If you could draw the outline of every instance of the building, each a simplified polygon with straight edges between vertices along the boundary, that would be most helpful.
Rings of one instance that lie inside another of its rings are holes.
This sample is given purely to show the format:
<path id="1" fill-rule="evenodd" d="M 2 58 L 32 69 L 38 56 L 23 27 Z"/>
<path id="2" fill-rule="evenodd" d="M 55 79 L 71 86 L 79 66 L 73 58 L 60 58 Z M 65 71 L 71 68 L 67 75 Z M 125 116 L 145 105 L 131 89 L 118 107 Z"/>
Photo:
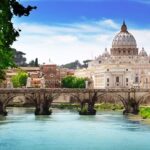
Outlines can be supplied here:
<path id="1" fill-rule="evenodd" d="M 7 82 L 9 82 L 13 76 L 18 75 L 16 74 L 20 71 L 25 71 L 30 76 L 31 80 L 31 86 L 34 87 L 40 87 L 40 83 L 41 77 L 40 67 L 22 67 L 18 68 L 10 68 L 6 70 L 6 81 L 2 82 L 4 83 L 3 86 L 0 87 L 7 87 Z"/>
<path id="2" fill-rule="evenodd" d="M 16 75 L 19 71 L 23 71 L 27 72 L 31 79 L 31 87 L 36 88 L 42 87 L 41 86 L 41 80 L 43 80 L 43 77 L 45 81 L 44 81 L 46 85 L 45 86 L 45 87 L 50 88 L 60 88 L 61 86 L 61 80 L 66 76 L 70 75 L 74 75 L 74 70 L 66 68 L 61 68 L 59 67 L 55 64 L 44 64 L 39 67 L 26 67 L 14 68 L 10 68 L 6 70 L 6 79 L 2 84 L 1 82 L 0 87 L 7 87 L 7 82 L 10 82 L 11 78 Z"/>
<path id="3" fill-rule="evenodd" d="M 40 69 L 45 79 L 45 81 L 46 87 L 52 88 L 56 88 L 60 87 L 60 70 L 58 69 L 56 64 L 45 64 L 41 66 Z"/>
<path id="4" fill-rule="evenodd" d="M 136 41 L 134 37 L 131 33 L 128 32 L 125 22 L 124 21 L 122 27 L 121 25 L 121 30 L 114 38 L 112 42 L 112 48 L 110 49 L 110 53 L 106 48 L 102 55 L 100 55 L 88 64 L 88 68 L 86 69 L 82 69 L 76 70 L 75 75 L 79 77 L 87 77 L 92 79 L 94 88 L 97 89 L 104 88 L 102 89 L 109 88 L 146 88 L 144 89 L 150 88 L 150 58 L 147 53 L 143 47 L 140 51 L 137 47 Z"/>
<path id="5" fill-rule="evenodd" d="M 73 70 L 66 68 L 61 68 L 59 67 L 55 64 L 45 64 L 41 66 L 40 69 L 41 72 L 44 77 L 45 81 L 46 87 L 51 88 L 57 88 L 61 87 L 61 82 L 62 78 L 66 77 L 64 76 L 72 75 L 74 74 Z"/>

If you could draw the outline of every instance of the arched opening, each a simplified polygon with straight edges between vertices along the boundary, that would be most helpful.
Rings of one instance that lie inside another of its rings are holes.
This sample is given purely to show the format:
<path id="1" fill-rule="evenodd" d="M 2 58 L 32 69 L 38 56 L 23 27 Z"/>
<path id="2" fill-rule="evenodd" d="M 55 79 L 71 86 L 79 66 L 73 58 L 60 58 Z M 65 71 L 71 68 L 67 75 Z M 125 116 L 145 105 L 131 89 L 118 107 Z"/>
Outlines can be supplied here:
<path id="1" fill-rule="evenodd" d="M 138 99 L 138 103 L 144 106 L 150 105 L 150 93 L 146 94 L 142 96 Z"/>
<path id="2" fill-rule="evenodd" d="M 8 114 L 6 113 L 13 110 L 11 109 L 9 108 L 11 107 L 18 107 L 31 106 L 35 106 L 34 102 L 32 98 L 29 98 L 29 95 L 19 94 L 0 94 L 0 115 L 4 115 L 4 116 Z"/>
<path id="3" fill-rule="evenodd" d="M 124 106 L 124 101 L 125 101 L 123 97 L 117 94 L 111 93 L 105 93 L 100 95 L 99 94 L 98 99 L 95 106 L 97 108 L 95 109 L 102 110 L 123 110 Z"/>

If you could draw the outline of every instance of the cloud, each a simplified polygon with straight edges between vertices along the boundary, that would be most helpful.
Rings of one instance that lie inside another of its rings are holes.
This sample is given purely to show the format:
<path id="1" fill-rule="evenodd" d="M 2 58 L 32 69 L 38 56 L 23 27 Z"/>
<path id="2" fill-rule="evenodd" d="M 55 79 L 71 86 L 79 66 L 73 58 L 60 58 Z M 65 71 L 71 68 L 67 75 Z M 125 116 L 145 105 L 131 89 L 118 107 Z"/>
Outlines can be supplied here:
<path id="1" fill-rule="evenodd" d="M 18 50 L 22 51 L 26 53 L 27 59 L 29 61 L 38 57 L 40 64 L 44 62 L 48 63 L 49 58 L 54 62 L 58 64 L 62 64 L 70 62 L 76 60 L 82 61 L 86 59 L 91 59 L 95 56 L 97 56 L 104 51 L 105 47 L 110 48 L 112 41 L 114 37 L 120 30 L 120 25 L 114 21 L 110 19 L 104 19 L 99 21 L 91 21 L 84 23 L 61 24 L 54 25 L 50 25 L 30 24 L 26 23 L 16 24 L 16 28 L 20 27 L 22 30 L 21 34 L 17 42 L 15 42 L 13 46 Z M 139 30 L 131 29 L 130 32 L 134 35 L 137 40 L 138 46 L 141 47 L 145 46 L 145 48 L 150 50 L 150 47 L 148 39 L 150 39 L 150 30 Z"/>

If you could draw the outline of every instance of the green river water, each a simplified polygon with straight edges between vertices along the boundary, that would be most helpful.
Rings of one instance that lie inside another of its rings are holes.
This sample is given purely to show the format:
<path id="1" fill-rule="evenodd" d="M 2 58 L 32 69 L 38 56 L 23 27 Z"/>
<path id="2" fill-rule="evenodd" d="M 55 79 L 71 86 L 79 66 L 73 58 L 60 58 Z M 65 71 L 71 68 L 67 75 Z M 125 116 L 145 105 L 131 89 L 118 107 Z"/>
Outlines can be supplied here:
<path id="1" fill-rule="evenodd" d="M 129 120 L 128 117 L 123 116 L 121 112 L 98 112 L 96 116 L 81 116 L 76 112 L 72 112 L 68 110 L 53 110 L 53 114 L 50 116 L 38 116 L 38 117 L 34 115 L 34 110 L 30 108 L 9 108 L 9 113 L 7 117 L 0 117 L 0 150 L 150 150 L 150 125 L 147 125 L 142 122 L 138 121 Z"/>

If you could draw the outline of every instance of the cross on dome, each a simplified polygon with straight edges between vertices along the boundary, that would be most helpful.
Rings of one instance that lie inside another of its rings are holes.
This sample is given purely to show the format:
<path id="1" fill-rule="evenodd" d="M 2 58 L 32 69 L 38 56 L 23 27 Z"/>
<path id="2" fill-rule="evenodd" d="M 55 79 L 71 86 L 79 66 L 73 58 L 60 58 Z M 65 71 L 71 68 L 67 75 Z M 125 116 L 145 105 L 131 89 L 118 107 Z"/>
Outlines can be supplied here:
<path id="1" fill-rule="evenodd" d="M 128 32 L 127 29 L 127 27 L 125 21 L 123 21 L 123 23 L 121 27 L 121 32 Z"/>

